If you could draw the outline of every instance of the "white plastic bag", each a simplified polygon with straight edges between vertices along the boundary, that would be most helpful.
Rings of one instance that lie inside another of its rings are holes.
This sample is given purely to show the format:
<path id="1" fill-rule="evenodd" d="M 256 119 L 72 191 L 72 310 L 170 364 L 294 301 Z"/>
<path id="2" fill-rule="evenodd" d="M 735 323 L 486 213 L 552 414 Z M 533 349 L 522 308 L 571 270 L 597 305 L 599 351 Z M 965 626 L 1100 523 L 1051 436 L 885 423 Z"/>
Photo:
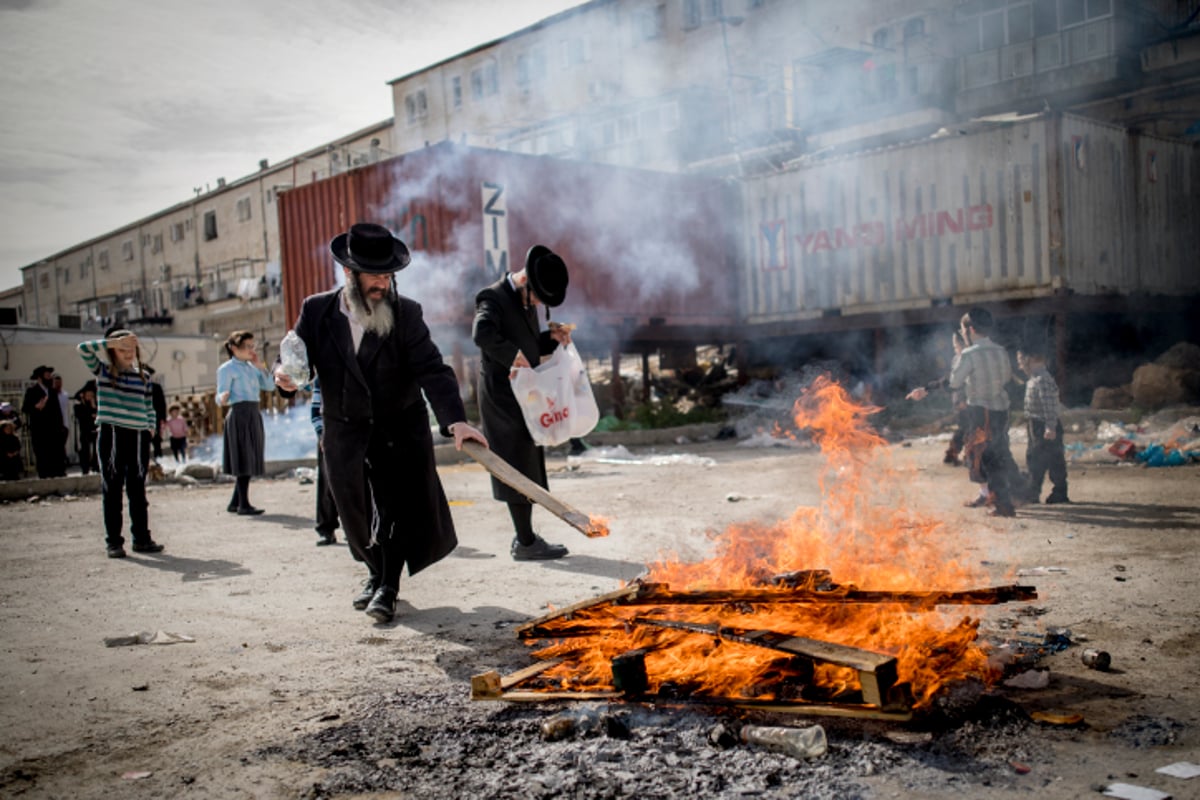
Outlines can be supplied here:
<path id="1" fill-rule="evenodd" d="M 566 442 L 573 437 L 582 437 L 591 431 L 599 421 L 599 412 L 582 360 L 573 344 L 557 347 L 547 362 L 533 368 L 518 368 L 511 377 L 511 384 L 532 439 L 541 446 L 555 446 Z"/>

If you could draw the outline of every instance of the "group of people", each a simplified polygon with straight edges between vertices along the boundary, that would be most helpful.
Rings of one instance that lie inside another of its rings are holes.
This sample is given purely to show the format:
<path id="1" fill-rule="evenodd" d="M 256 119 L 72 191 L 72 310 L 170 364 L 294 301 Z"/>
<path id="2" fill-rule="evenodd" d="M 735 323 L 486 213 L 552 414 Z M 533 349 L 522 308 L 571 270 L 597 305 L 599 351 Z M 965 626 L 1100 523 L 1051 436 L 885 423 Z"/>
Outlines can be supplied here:
<path id="1" fill-rule="evenodd" d="M 1041 490 L 1048 473 L 1052 486 L 1046 504 L 1069 503 L 1063 432 L 1060 416 L 1059 388 L 1046 367 L 1045 343 L 1039 340 L 1026 341 L 1017 352 L 1017 366 L 1025 375 L 1024 410 L 1028 432 L 1027 476 L 1020 475 L 1009 445 L 1009 384 L 1015 379 L 1008 351 L 992 339 L 994 324 L 991 314 L 984 308 L 972 308 L 963 316 L 954 338 L 955 354 L 949 375 L 907 394 L 909 400 L 923 400 L 933 389 L 950 388 L 958 415 L 958 429 L 945 457 L 948 463 L 956 463 L 961 451 L 972 481 L 981 485 L 979 496 L 964 502 L 969 507 L 991 506 L 989 514 L 999 517 L 1013 517 L 1019 504 L 1040 502 Z"/>
<path id="2" fill-rule="evenodd" d="M 294 329 L 305 346 L 314 396 L 313 423 L 319 435 L 321 462 L 318 480 L 318 544 L 331 543 L 339 520 L 352 555 L 366 566 L 367 578 L 351 605 L 381 623 L 393 619 L 403 569 L 414 575 L 445 557 L 458 545 L 454 524 L 436 469 L 427 406 L 431 407 L 443 436 L 453 437 L 457 449 L 470 440 L 490 447 L 521 472 L 544 487 L 548 486 L 543 450 L 532 441 L 508 381 L 512 370 L 537 364 L 556 347 L 570 343 L 570 331 L 561 325 L 542 332 L 536 309 L 556 307 L 565 299 L 569 273 L 562 259 L 544 246 L 531 247 L 522 270 L 504 276 L 478 293 L 472 336 L 481 350 L 480 410 L 483 431 L 468 423 L 457 379 L 434 343 L 418 302 L 396 293 L 393 275 L 411 262 L 407 246 L 382 226 L 360 222 L 330 242 L 330 255 L 343 271 L 344 286 L 305 299 Z M 493 496 L 508 506 L 515 533 L 510 552 L 516 560 L 553 559 L 567 555 L 567 548 L 547 542 L 533 531 L 531 502 L 493 478 Z M 281 365 L 273 377 L 284 396 L 293 395 L 301 386 Z"/>

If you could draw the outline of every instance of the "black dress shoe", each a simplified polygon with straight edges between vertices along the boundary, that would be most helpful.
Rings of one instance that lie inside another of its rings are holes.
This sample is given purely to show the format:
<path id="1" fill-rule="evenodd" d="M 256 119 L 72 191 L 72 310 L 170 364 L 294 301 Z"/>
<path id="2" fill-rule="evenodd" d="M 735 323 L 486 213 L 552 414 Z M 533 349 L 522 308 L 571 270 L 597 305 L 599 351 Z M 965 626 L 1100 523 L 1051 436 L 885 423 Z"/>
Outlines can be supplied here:
<path id="1" fill-rule="evenodd" d="M 251 506 L 246 506 L 237 510 L 237 515 L 249 516 L 260 515 L 266 512 L 264 509 L 258 508 Z"/>
<path id="2" fill-rule="evenodd" d="M 143 543 L 134 543 L 132 546 L 132 550 L 137 553 L 156 553 L 164 551 L 164 546 L 151 540 Z"/>
<path id="3" fill-rule="evenodd" d="M 325 546 L 337 544 L 336 536 L 332 533 L 319 533 L 316 543 L 317 546 Z"/>
<path id="4" fill-rule="evenodd" d="M 353 606 L 357 611 L 362 611 L 366 609 L 375 595 L 378 588 L 378 583 L 377 579 L 371 578 L 365 583 L 361 592 L 353 601 Z"/>
<path id="5" fill-rule="evenodd" d="M 558 559 L 566 556 L 569 552 L 565 546 L 557 544 L 550 544 L 539 536 L 535 536 L 534 542 L 528 545 L 521 545 L 518 539 L 513 540 L 510 550 L 513 559 L 518 561 L 531 560 L 549 560 Z"/>
<path id="6" fill-rule="evenodd" d="M 122 546 L 109 546 L 107 549 L 107 558 L 125 558 L 127 554 Z"/>
<path id="7" fill-rule="evenodd" d="M 395 609 L 398 591 L 394 588 L 388 587 L 380 587 L 376 592 L 365 612 L 379 623 L 386 623 L 391 621 L 395 614 Z"/>

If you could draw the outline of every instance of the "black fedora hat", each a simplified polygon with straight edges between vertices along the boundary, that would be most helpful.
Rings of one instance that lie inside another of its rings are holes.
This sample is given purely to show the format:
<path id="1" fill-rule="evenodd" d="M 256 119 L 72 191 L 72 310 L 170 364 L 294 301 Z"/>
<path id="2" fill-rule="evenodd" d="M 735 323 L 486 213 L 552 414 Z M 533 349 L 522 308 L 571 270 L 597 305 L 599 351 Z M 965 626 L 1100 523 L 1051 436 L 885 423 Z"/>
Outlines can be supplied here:
<path id="1" fill-rule="evenodd" d="M 32 373 L 30 380 L 39 380 L 44 373 L 48 371 L 52 373 L 54 372 L 54 367 L 42 365 L 35 368 Z"/>
<path id="2" fill-rule="evenodd" d="M 548 248 L 542 245 L 534 245 L 527 253 L 525 267 L 530 287 L 541 303 L 549 307 L 557 307 L 564 302 L 569 281 L 568 271 L 565 262 Z"/>
<path id="3" fill-rule="evenodd" d="M 401 270 L 410 263 L 411 257 L 407 246 L 383 226 L 371 223 L 357 223 L 352 225 L 348 233 L 338 235 L 330 242 L 330 251 L 338 263 L 355 271 L 371 274 L 387 274 Z"/>

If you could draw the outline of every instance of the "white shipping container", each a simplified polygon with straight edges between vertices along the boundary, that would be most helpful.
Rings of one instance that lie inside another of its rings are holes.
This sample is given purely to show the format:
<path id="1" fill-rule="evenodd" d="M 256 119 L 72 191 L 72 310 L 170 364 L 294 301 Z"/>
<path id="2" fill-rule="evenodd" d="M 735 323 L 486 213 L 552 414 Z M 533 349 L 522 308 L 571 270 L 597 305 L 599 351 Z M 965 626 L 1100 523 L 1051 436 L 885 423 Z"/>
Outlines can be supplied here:
<path id="1" fill-rule="evenodd" d="M 1195 294 L 1200 288 L 1195 265 L 1200 246 L 1197 150 L 1193 145 L 1132 135 L 1122 129 L 1073 116 L 1050 114 L 892 147 L 820 160 L 746 181 L 744 188 L 745 239 L 741 291 L 743 320 L 755 323 L 1043 296 L 1066 290 L 1089 294 Z"/>

